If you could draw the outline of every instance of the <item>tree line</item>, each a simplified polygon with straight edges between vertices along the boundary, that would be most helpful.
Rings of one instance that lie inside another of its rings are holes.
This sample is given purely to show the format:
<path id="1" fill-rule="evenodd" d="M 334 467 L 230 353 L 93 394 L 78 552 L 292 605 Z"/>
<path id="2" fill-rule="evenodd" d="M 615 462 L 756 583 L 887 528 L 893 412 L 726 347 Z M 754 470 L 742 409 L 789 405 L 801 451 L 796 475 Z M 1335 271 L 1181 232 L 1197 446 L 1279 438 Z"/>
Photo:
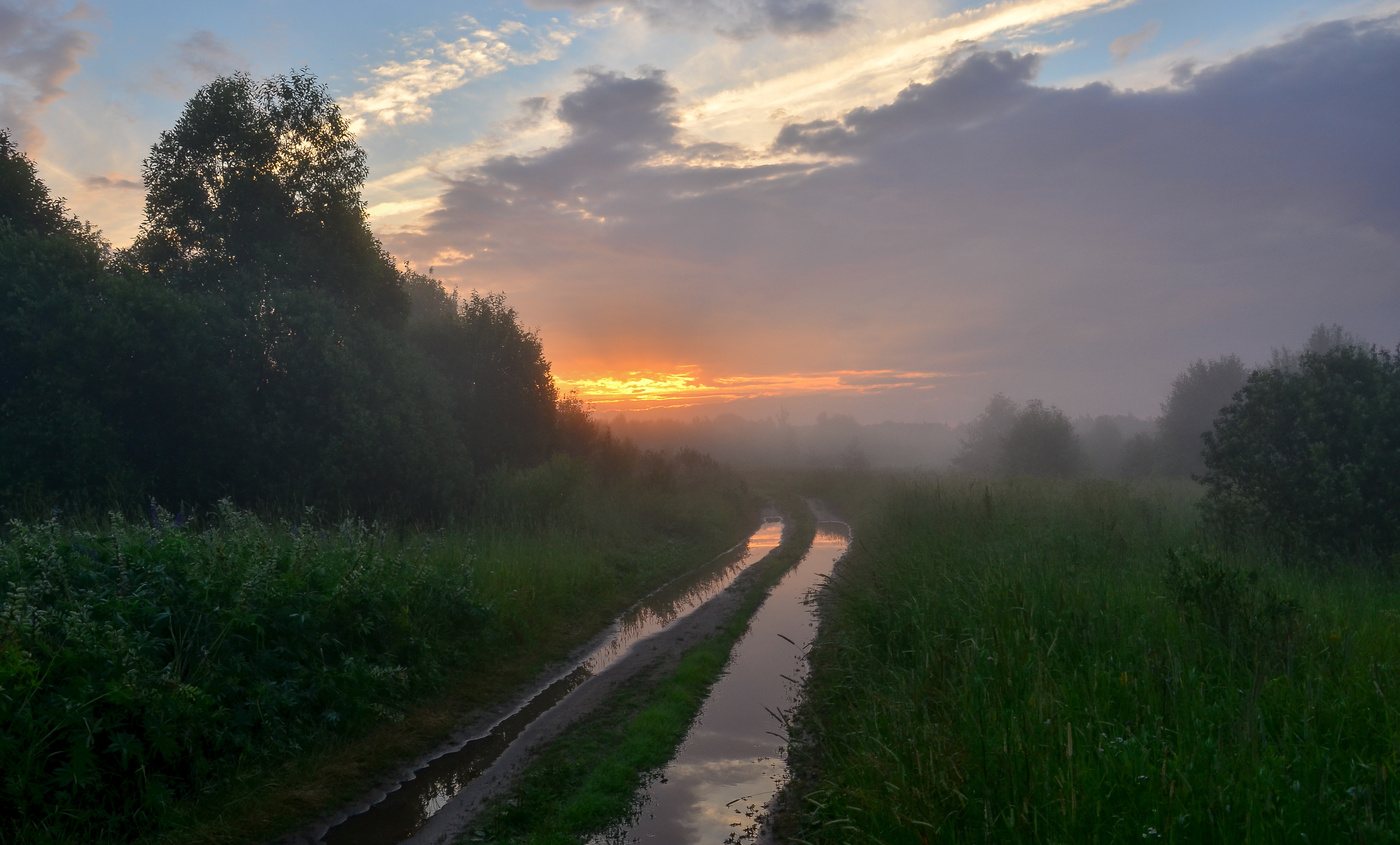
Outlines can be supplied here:
<path id="1" fill-rule="evenodd" d="M 1124 439 L 1111 417 L 1099 417 L 1082 437 L 1064 412 L 1037 399 L 1020 406 L 1003 394 L 995 394 L 962 439 L 953 467 L 972 474 L 1065 477 L 1087 473 L 1127 478 L 1192 477 L 1205 485 L 1204 514 L 1224 535 L 1261 534 L 1289 548 L 1364 550 L 1388 554 L 1400 548 L 1400 354 L 1362 342 L 1339 326 L 1318 325 L 1301 350 L 1275 349 L 1268 365 L 1250 369 L 1235 355 L 1194 362 L 1175 379 L 1154 430 Z"/>
<path id="2" fill-rule="evenodd" d="M 131 247 L 116 251 L 51 193 L 7 133 L 0 132 L 0 444 L 0 505 L 13 515 L 52 508 L 94 509 L 154 500 L 174 506 L 204 505 L 227 498 L 245 505 L 279 507 L 314 505 L 369 514 L 432 518 L 470 503 L 481 477 L 496 468 L 535 464 L 554 450 L 584 450 L 598 435 L 578 404 L 560 400 L 537 334 L 524 328 L 500 295 L 456 295 L 430 276 L 400 268 L 369 230 L 362 193 L 367 159 L 324 85 L 302 70 L 260 81 L 242 73 L 216 79 L 193 95 L 175 126 L 161 134 L 143 164 L 145 219 Z"/>

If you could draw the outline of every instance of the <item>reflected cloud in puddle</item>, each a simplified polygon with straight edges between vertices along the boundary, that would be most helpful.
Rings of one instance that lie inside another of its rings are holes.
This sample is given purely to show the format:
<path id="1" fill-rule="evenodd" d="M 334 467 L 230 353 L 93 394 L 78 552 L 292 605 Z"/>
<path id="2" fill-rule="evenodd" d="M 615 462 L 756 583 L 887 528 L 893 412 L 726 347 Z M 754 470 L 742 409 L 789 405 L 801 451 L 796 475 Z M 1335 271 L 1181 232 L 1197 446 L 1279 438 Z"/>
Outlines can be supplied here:
<path id="1" fill-rule="evenodd" d="M 659 778 L 650 785 L 632 826 L 594 838 L 592 845 L 622 845 L 626 843 L 666 843 L 672 845 L 755 842 L 768 804 L 787 779 L 783 716 L 794 708 L 806 668 L 805 655 L 815 633 L 815 612 L 810 600 L 850 543 L 843 523 L 822 523 L 812 548 L 771 592 L 737 645 L 725 673 L 713 688 L 687 738 Z"/>
<path id="2" fill-rule="evenodd" d="M 762 558 L 781 541 L 783 522 L 769 519 L 744 544 L 659 588 L 625 613 L 600 638 L 600 644 L 563 673 L 543 686 L 519 707 L 484 734 L 432 760 L 378 803 L 330 828 L 320 840 L 325 845 L 394 845 L 410 837 L 474 779 L 486 771 L 530 724 L 556 706 L 572 690 L 621 659 L 634 645 L 674 624 L 729 586 L 740 573 Z"/>

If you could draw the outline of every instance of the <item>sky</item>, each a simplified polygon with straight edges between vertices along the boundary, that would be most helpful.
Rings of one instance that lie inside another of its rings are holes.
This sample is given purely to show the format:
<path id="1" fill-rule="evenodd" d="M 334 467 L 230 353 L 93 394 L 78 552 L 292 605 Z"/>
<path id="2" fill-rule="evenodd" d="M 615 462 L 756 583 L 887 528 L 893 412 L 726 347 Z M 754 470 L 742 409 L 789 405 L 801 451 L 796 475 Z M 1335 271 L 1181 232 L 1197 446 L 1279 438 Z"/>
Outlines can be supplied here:
<path id="1" fill-rule="evenodd" d="M 394 256 L 462 291 L 502 292 L 525 325 L 537 330 L 562 390 L 574 390 L 601 415 L 673 416 L 850 414 L 863 422 L 965 421 L 995 392 L 1047 401 L 1072 414 L 1156 414 L 1175 376 L 1196 359 L 1231 354 L 1262 364 L 1275 346 L 1300 346 L 1317 323 L 1338 324 L 1367 341 L 1395 348 L 1400 328 L 1400 0 L 1307 3 L 1302 0 L 1006 0 L 989 4 L 928 0 L 536 0 L 488 2 L 99 2 L 95 0 L 0 0 L 0 117 L 58 195 L 121 248 L 142 222 L 141 160 L 201 84 L 239 69 L 260 77 L 306 67 L 328 86 L 370 157 L 365 197 L 371 227 Z"/>

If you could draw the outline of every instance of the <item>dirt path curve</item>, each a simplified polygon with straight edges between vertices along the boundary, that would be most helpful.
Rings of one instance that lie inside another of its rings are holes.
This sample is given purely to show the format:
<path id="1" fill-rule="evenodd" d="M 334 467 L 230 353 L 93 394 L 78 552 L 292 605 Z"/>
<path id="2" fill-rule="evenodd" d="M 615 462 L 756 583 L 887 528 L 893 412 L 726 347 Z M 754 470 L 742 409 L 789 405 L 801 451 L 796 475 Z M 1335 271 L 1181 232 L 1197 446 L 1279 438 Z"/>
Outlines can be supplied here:
<path id="1" fill-rule="evenodd" d="M 532 752 L 559 736 L 566 729 L 628 685 L 657 683 L 675 671 L 685 650 L 722 630 L 755 584 L 760 568 L 756 560 L 725 589 L 667 628 L 635 644 L 628 653 L 600 673 L 588 678 L 521 732 L 499 758 L 443 805 L 404 845 L 450 843 L 470 830 L 470 824 L 488 800 L 505 792 L 528 761 Z M 317 845 L 330 828 L 373 804 L 412 776 L 434 753 L 417 762 L 360 802 L 278 840 L 272 845 Z M 458 745 L 467 737 L 482 735 L 520 704 L 521 697 L 472 719 L 453 737 Z M 785 520 L 781 549 L 793 542 L 794 521 Z M 596 646 L 596 640 L 578 650 L 582 653 Z M 535 691 L 548 686 L 554 678 L 548 678 Z"/>

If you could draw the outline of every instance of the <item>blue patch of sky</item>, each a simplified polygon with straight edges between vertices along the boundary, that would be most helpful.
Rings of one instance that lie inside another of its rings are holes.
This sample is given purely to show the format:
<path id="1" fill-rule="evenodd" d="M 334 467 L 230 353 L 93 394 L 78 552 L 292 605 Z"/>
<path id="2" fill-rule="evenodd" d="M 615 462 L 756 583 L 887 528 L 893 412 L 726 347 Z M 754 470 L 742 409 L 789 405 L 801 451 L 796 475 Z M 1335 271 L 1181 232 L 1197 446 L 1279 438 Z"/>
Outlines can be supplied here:
<path id="1" fill-rule="evenodd" d="M 1181 51 L 1207 62 L 1258 44 L 1261 38 L 1285 36 L 1292 29 L 1351 8 L 1359 13 L 1374 4 L 1346 4 L 1271 0 L 1267 2 L 1220 2 L 1216 0 L 1142 0 L 1115 9 L 1077 17 L 1068 27 L 1044 35 L 1041 40 L 1049 44 L 1072 38 L 1075 47 L 1046 56 L 1039 79 L 1042 84 L 1081 83 L 1089 78 L 1112 75 L 1121 68 L 1109 47 L 1116 39 L 1143 31 L 1155 22 L 1157 30 L 1151 39 L 1125 59 L 1124 65 L 1151 61 L 1156 57 Z M 1164 64 L 1160 69 L 1165 77 L 1168 69 Z"/>

